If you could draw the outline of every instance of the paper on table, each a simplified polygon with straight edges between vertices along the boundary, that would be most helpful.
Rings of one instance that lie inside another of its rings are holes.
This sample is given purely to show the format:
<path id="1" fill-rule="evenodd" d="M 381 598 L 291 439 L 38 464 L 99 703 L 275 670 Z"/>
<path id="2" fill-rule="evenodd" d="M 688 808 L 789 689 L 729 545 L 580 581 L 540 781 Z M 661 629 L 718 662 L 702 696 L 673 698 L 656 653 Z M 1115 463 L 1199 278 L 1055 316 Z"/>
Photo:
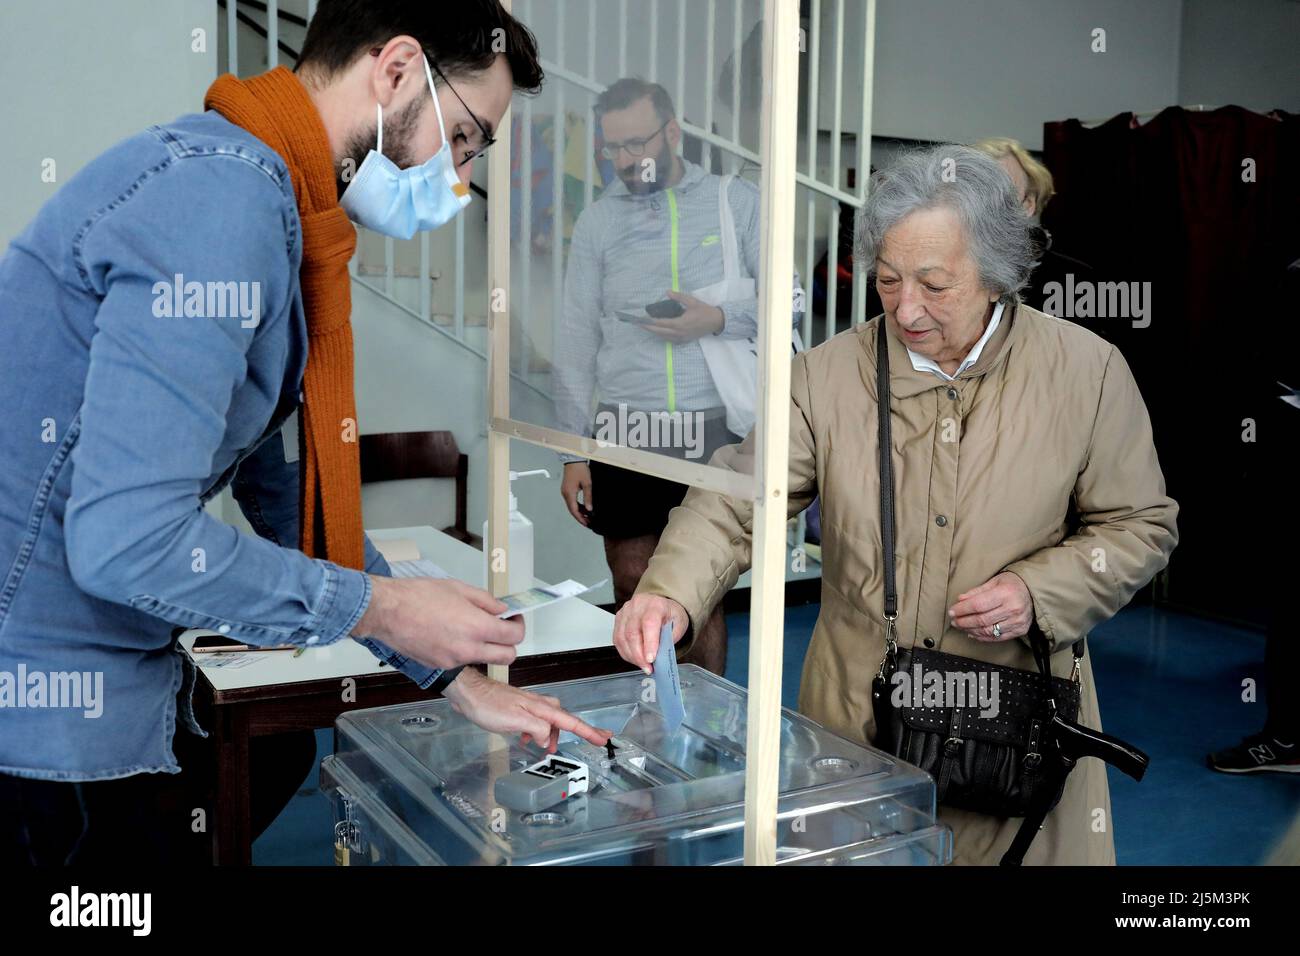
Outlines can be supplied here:
<path id="1" fill-rule="evenodd" d="M 386 540 L 372 540 L 376 548 L 380 553 L 390 564 L 394 562 L 419 560 L 421 556 L 418 544 L 410 539 L 399 538 Z"/>
<path id="2" fill-rule="evenodd" d="M 390 562 L 390 570 L 392 578 L 424 578 L 447 579 L 452 576 L 433 562 L 427 559 L 420 559 L 416 560 L 402 560 Z"/>
<path id="3" fill-rule="evenodd" d="M 671 734 L 676 733 L 684 719 L 684 709 L 673 636 L 673 626 L 671 620 L 664 624 L 660 634 L 659 648 L 654 662 L 652 674 L 655 686 L 656 703 Z"/>
<path id="4" fill-rule="evenodd" d="M 228 652 L 224 653 L 200 654 L 193 656 L 199 667 L 207 669 L 228 668 L 232 669 L 245 667 L 256 662 L 259 654 L 251 652 Z"/>
<path id="5" fill-rule="evenodd" d="M 551 605 L 561 600 L 577 596 L 599 587 L 606 583 L 606 578 L 590 586 L 585 586 L 574 580 L 570 579 L 554 585 L 533 587 L 527 590 L 498 598 L 508 606 L 506 611 L 497 616 L 503 619 Z"/>

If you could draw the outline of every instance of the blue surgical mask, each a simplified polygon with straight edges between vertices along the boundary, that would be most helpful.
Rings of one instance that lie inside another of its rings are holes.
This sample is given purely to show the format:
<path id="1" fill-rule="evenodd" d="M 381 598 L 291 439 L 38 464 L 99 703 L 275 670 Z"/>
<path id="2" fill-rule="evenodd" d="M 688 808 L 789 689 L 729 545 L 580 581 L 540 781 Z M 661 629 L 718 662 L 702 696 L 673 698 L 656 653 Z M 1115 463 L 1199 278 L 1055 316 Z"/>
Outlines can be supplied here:
<path id="1" fill-rule="evenodd" d="M 419 231 L 436 229 L 454 219 L 471 201 L 470 190 L 459 178 L 428 62 L 426 57 L 424 63 L 427 81 L 434 101 L 442 143 L 438 152 L 425 163 L 402 170 L 382 155 L 383 135 L 382 106 L 378 106 L 378 131 L 376 148 L 370 151 L 342 195 L 340 205 L 351 219 L 359 225 L 396 239 L 410 239 Z"/>

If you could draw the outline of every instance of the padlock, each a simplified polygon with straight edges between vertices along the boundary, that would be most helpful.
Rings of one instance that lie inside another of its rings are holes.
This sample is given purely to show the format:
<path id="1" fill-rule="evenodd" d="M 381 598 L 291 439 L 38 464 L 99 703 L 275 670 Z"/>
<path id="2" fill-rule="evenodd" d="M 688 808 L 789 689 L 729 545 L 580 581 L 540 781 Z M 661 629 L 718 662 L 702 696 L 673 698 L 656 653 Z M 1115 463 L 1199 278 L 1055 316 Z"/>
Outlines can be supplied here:
<path id="1" fill-rule="evenodd" d="M 357 847 L 358 828 L 355 822 L 350 819 L 346 819 L 335 823 L 334 834 L 335 866 L 350 866 L 350 852 Z"/>

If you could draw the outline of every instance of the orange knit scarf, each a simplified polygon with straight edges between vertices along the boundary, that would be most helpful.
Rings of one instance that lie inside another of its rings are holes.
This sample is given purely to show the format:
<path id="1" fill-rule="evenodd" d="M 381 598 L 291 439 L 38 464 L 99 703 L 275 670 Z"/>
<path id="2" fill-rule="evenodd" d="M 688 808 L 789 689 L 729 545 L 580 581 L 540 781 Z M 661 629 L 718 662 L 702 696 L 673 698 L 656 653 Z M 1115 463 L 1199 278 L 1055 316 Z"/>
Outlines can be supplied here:
<path id="1" fill-rule="evenodd" d="M 353 378 L 354 366 L 350 311 L 350 279 L 347 267 L 356 246 L 356 230 L 338 203 L 331 148 L 322 120 L 301 81 L 289 70 L 281 67 L 243 81 L 230 74 L 219 77 L 205 96 L 205 107 L 216 111 L 272 148 L 287 164 L 296 196 L 304 238 L 300 282 L 308 328 L 308 358 L 304 378 L 300 434 L 300 547 L 304 553 L 356 569 L 364 568 L 364 537 L 361 514 L 360 471 Z"/>

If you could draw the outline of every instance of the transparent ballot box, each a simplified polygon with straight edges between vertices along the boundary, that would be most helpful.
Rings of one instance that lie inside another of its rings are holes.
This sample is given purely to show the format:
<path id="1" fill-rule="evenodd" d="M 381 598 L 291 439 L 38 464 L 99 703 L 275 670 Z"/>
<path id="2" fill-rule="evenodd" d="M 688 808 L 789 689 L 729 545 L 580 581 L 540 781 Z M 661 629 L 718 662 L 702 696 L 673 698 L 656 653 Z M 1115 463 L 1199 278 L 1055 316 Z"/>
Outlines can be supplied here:
<path id="1" fill-rule="evenodd" d="M 640 671 L 529 688 L 558 698 L 564 707 L 594 726 L 616 731 L 613 753 L 565 733 L 556 756 L 584 792 L 546 790 L 545 802 L 564 792 L 559 802 L 520 811 L 497 801 L 518 782 L 549 788 L 548 771 L 515 776 L 498 788 L 497 781 L 535 766 L 547 756 L 540 747 L 479 729 L 441 700 L 355 711 L 337 718 L 335 753 L 322 762 L 321 787 L 333 804 L 336 862 L 349 865 L 734 865 L 742 862 L 747 691 L 690 664 L 680 669 L 685 719 L 672 735 L 654 704 L 645 702 L 647 678 Z M 935 820 L 935 787 L 929 775 L 884 753 L 850 742 L 787 708 L 782 711 L 778 840 L 779 864 L 942 864 L 951 860 L 951 832 Z"/>

